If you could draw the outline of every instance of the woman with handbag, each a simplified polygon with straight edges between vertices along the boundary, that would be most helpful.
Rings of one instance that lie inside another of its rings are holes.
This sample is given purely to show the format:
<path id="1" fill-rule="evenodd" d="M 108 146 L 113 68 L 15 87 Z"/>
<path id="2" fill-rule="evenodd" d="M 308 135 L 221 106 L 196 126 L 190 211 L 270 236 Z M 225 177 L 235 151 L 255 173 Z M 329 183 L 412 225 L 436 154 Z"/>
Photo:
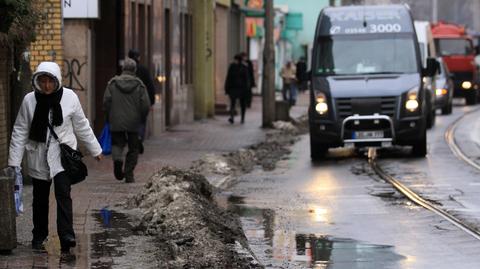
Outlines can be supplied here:
<path id="1" fill-rule="evenodd" d="M 59 66 L 53 62 L 42 62 L 38 67 L 32 78 L 32 84 L 34 91 L 27 94 L 24 98 L 14 125 L 11 139 L 8 163 L 10 167 L 20 167 L 25 150 L 26 151 L 28 174 L 32 179 L 33 185 L 33 230 L 32 249 L 43 250 L 48 236 L 48 225 L 49 197 L 51 182 L 54 181 L 54 188 L 57 205 L 57 229 L 62 252 L 69 252 L 70 248 L 76 246 L 75 236 L 72 220 L 73 216 L 72 209 L 72 202 L 70 194 L 72 181 L 68 176 L 72 174 L 62 161 L 65 146 L 72 149 L 77 149 L 77 137 L 85 145 L 87 149 L 98 161 L 102 159 L 102 150 L 84 114 L 77 95 L 71 90 L 61 86 L 61 72 Z"/>

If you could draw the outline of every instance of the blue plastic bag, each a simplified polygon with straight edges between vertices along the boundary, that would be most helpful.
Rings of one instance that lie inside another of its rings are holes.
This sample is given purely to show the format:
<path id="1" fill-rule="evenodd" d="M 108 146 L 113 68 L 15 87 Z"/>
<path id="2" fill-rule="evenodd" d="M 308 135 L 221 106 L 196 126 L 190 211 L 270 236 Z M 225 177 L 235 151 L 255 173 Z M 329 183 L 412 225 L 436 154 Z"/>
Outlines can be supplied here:
<path id="1" fill-rule="evenodd" d="M 110 126 L 108 122 L 106 122 L 103 129 L 101 134 L 99 138 L 99 142 L 102 148 L 102 153 L 103 155 L 107 155 L 111 154 L 112 144 L 111 137 Z"/>
<path id="2" fill-rule="evenodd" d="M 15 188 L 14 197 L 16 209 L 17 216 L 21 213 L 25 212 L 24 211 L 22 195 L 23 193 L 23 178 L 20 167 L 15 167 Z"/>

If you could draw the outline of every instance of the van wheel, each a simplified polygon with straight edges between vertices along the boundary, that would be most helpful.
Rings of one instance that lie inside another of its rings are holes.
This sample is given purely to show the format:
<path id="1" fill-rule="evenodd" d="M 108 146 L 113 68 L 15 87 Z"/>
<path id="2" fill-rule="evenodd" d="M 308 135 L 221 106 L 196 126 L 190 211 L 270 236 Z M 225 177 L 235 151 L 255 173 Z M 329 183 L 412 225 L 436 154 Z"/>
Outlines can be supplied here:
<path id="1" fill-rule="evenodd" d="M 310 142 L 311 160 L 314 161 L 318 161 L 324 158 L 327 153 L 329 148 L 328 145 L 316 142 L 310 136 Z"/>
<path id="2" fill-rule="evenodd" d="M 429 116 L 427 118 L 427 127 L 428 129 L 432 128 L 435 124 L 436 118 L 436 111 L 434 108 L 429 114 Z"/>
<path id="3" fill-rule="evenodd" d="M 442 115 L 448 115 L 452 113 L 452 103 L 449 103 L 448 105 L 443 108 L 442 109 Z"/>
<path id="4" fill-rule="evenodd" d="M 427 140 L 426 131 L 424 131 L 424 133 L 420 139 L 416 141 L 412 144 L 412 156 L 417 157 L 425 157 L 427 154 Z"/>

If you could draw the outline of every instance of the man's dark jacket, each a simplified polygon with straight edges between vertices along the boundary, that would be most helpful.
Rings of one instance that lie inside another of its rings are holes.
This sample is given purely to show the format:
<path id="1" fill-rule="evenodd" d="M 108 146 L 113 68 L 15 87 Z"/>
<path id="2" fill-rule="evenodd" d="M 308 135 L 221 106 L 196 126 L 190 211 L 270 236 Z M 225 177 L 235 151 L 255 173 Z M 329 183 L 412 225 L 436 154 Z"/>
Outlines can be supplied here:
<path id="1" fill-rule="evenodd" d="M 225 84 L 225 90 L 226 94 L 233 98 L 246 98 L 250 89 L 250 79 L 248 67 L 243 63 L 233 62 L 229 67 Z"/>
<path id="2" fill-rule="evenodd" d="M 145 86 L 147 90 L 151 105 L 155 104 L 155 90 L 152 77 L 151 77 L 150 73 L 147 68 L 136 61 L 137 63 L 137 69 L 136 74 L 138 78 L 142 81 Z"/>

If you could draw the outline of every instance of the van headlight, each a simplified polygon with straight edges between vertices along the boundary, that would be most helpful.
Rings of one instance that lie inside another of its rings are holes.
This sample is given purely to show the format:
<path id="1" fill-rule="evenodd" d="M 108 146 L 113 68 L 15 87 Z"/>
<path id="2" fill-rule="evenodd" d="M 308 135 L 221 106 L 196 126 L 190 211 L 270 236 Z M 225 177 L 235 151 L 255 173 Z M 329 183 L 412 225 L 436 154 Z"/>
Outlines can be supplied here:
<path id="1" fill-rule="evenodd" d="M 328 106 L 325 94 L 321 93 L 317 93 L 316 97 L 316 101 L 315 110 L 321 115 L 325 115 L 328 111 Z"/>
<path id="2" fill-rule="evenodd" d="M 463 89 L 468 89 L 472 88 L 472 83 L 469 81 L 463 81 L 461 85 Z"/>
<path id="3" fill-rule="evenodd" d="M 419 108 L 418 95 L 418 88 L 416 87 L 412 89 L 407 93 L 407 99 L 405 104 L 405 108 L 410 112 L 414 112 Z"/>

